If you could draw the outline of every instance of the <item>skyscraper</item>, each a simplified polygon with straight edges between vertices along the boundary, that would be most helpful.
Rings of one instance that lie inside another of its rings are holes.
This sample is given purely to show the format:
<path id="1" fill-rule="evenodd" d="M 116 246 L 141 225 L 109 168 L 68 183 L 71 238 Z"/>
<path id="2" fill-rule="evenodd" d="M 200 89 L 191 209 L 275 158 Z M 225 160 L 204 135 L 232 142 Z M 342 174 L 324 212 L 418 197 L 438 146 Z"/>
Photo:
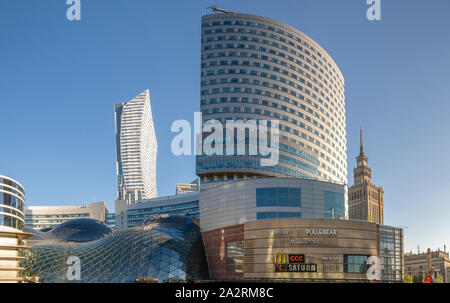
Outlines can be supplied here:
<path id="1" fill-rule="evenodd" d="M 157 197 L 156 176 L 156 168 L 157 142 L 154 129 L 151 107 L 150 102 L 149 89 L 142 93 L 127 103 L 121 103 L 115 104 L 116 146 L 117 160 L 116 164 L 117 174 L 117 199 L 125 201 L 130 204 L 142 199 L 149 199 Z"/>
<path id="2" fill-rule="evenodd" d="M 220 121 L 224 125 L 226 121 L 271 120 L 279 120 L 279 160 L 276 166 L 260 166 L 260 157 L 248 153 L 244 155 L 197 155 L 196 171 L 202 182 L 210 182 L 255 176 L 296 177 L 310 178 L 343 183 L 347 184 L 347 158 L 344 78 L 336 63 L 320 45 L 300 31 L 288 25 L 268 18 L 238 13 L 219 13 L 202 16 L 201 87 L 201 108 L 203 123 L 213 119 Z M 236 141 L 233 137 L 229 138 L 225 136 L 224 143 Z M 249 143 L 246 137 L 247 148 Z"/>
<path id="3" fill-rule="evenodd" d="M 361 220 L 365 220 L 377 223 L 378 224 L 384 224 L 384 205 L 383 196 L 384 192 L 382 186 L 378 187 L 372 183 L 371 176 L 371 170 L 368 166 L 368 157 L 364 154 L 362 128 L 360 131 L 360 155 L 356 158 L 357 162 L 357 166 L 354 170 L 354 185 L 348 189 L 349 211 L 349 219 Z"/>

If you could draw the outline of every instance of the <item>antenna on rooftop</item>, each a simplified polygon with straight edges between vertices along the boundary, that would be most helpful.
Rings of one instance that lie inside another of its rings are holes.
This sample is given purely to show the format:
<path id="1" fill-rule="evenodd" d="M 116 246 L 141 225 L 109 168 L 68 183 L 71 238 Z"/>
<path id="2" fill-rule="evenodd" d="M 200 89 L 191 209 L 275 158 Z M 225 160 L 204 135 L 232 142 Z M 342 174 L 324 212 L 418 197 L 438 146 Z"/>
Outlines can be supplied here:
<path id="1" fill-rule="evenodd" d="M 225 13 L 234 13 L 234 12 L 224 9 L 216 7 L 217 6 L 210 6 L 212 7 L 208 7 L 207 9 L 211 9 L 214 13 L 220 12 Z"/>

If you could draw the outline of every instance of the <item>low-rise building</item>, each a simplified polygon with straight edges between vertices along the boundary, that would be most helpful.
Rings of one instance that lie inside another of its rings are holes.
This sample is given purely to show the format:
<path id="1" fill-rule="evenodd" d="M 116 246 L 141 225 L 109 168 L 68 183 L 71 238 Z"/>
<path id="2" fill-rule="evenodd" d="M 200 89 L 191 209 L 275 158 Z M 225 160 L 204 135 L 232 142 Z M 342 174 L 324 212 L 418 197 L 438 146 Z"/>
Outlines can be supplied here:
<path id="1" fill-rule="evenodd" d="M 196 180 L 190 183 L 178 183 L 176 189 L 176 195 L 180 195 L 189 193 L 196 192 L 200 190 L 200 181 L 201 180 L 197 179 Z"/>
<path id="2" fill-rule="evenodd" d="M 101 222 L 105 222 L 108 214 L 108 209 L 105 202 L 93 202 L 88 204 L 78 205 L 45 206 L 29 206 L 25 208 L 25 216 L 26 226 L 30 228 L 37 229 L 52 228 L 60 224 L 73 219 L 84 218 L 88 218 L 95 219 Z"/>
<path id="3" fill-rule="evenodd" d="M 129 204 L 123 200 L 116 200 L 115 209 L 115 228 L 122 229 L 139 225 L 148 219 L 152 217 L 165 214 L 174 215 L 187 215 L 195 219 L 199 218 L 199 192 L 194 192 L 181 195 L 166 196 L 147 200 L 140 200 L 133 204 Z"/>
<path id="4" fill-rule="evenodd" d="M 449 253 L 440 250 L 430 252 L 430 268 L 433 280 L 436 280 L 442 278 L 445 283 L 450 283 L 450 262 Z M 410 252 L 405 254 L 404 258 L 405 262 L 405 274 L 411 275 L 414 281 L 421 281 L 425 278 L 427 269 L 427 252 L 419 253 L 414 253 Z"/>

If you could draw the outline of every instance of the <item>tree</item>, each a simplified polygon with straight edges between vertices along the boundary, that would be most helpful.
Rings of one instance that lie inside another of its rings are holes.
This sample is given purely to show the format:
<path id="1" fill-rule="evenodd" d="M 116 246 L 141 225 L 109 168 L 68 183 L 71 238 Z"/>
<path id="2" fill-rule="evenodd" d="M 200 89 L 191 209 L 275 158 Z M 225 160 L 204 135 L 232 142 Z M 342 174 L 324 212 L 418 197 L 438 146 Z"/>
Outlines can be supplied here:
<path id="1" fill-rule="evenodd" d="M 407 274 L 404 276 L 403 283 L 413 283 L 413 279 L 412 275 L 408 274 Z"/>
<path id="2" fill-rule="evenodd" d="M 439 274 L 439 277 L 434 280 L 433 283 L 444 283 L 444 276 L 441 274 Z"/>
<path id="3" fill-rule="evenodd" d="M 421 272 L 418 276 L 414 276 L 413 279 L 413 283 L 423 283 L 424 278 Z"/>

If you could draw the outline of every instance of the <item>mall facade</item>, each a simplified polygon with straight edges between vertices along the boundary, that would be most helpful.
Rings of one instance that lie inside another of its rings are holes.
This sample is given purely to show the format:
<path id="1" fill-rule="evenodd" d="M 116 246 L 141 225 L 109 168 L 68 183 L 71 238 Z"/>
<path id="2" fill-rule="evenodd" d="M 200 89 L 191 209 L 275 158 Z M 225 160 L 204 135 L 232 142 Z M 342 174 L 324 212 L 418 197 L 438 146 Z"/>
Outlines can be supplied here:
<path id="1" fill-rule="evenodd" d="M 401 282 L 403 274 L 403 230 L 366 221 L 350 220 L 346 219 L 346 186 L 341 184 L 307 179 L 281 177 L 277 178 L 259 178 L 210 184 L 202 189 L 199 196 L 200 224 L 212 280 L 288 281 L 303 282 L 367 282 L 372 281 Z M 375 271 L 373 275 L 368 276 L 367 272 Z"/>

